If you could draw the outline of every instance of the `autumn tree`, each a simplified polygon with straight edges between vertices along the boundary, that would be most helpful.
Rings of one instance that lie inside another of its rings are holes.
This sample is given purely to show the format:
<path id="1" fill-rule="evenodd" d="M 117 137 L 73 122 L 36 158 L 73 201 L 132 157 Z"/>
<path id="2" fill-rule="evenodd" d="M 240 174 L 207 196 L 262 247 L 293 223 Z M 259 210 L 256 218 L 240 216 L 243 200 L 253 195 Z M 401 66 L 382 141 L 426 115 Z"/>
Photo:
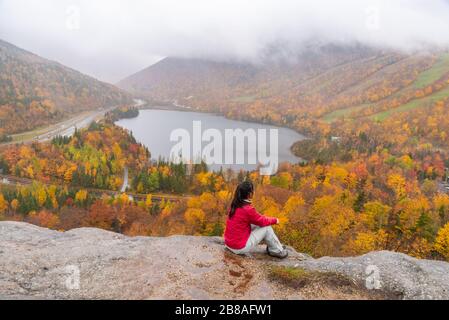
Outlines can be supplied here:
<path id="1" fill-rule="evenodd" d="M 442 255 L 445 259 L 449 261 L 449 223 L 439 230 L 434 246 L 436 251 Z"/>

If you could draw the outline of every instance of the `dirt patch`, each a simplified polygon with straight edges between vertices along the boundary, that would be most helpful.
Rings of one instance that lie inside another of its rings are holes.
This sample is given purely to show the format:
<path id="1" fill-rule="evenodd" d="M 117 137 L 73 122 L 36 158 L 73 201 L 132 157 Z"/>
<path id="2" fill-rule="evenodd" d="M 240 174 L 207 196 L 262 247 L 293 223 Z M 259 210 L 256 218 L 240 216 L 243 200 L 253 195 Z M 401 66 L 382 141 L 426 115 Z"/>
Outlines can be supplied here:
<path id="1" fill-rule="evenodd" d="M 234 288 L 234 292 L 238 293 L 241 292 L 243 293 L 246 292 L 249 285 L 254 276 L 252 274 L 246 273 L 245 273 L 241 282 Z"/>
<path id="2" fill-rule="evenodd" d="M 270 281 L 277 283 L 284 287 L 296 290 L 302 296 L 306 299 L 333 300 L 397 300 L 402 298 L 401 294 L 376 290 L 369 290 L 361 283 L 355 280 L 340 274 L 329 272 L 322 272 L 308 271 L 300 268 L 273 266 L 268 269 L 268 277 Z"/>
<path id="3" fill-rule="evenodd" d="M 233 286 L 234 293 L 241 294 L 245 294 L 250 286 L 251 281 L 254 277 L 252 269 L 247 267 L 245 262 L 245 258 L 239 256 L 225 250 L 223 261 L 225 266 L 228 269 L 229 275 L 234 279 L 227 282 Z"/>
<path id="4" fill-rule="evenodd" d="M 229 274 L 234 277 L 241 277 L 242 273 L 238 271 L 230 270 L 229 269 Z"/>

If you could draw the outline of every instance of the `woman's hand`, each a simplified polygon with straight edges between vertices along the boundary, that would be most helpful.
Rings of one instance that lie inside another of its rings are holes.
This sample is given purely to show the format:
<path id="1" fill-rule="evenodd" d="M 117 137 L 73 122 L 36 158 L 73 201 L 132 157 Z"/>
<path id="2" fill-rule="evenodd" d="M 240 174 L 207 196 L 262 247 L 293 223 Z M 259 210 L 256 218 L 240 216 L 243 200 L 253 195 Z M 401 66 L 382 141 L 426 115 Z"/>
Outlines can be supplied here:
<path id="1" fill-rule="evenodd" d="M 276 225 L 279 225 L 280 223 L 280 221 L 277 217 L 276 221 L 277 219 Z"/>

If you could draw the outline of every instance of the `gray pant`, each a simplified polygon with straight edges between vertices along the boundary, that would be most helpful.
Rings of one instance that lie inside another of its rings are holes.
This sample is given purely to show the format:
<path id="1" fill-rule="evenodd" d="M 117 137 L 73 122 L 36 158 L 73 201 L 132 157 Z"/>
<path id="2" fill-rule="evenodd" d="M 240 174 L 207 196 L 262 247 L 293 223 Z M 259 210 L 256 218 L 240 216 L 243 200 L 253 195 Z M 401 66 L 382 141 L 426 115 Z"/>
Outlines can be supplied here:
<path id="1" fill-rule="evenodd" d="M 246 245 L 243 249 L 237 250 L 227 247 L 230 251 L 234 253 L 239 255 L 248 253 L 253 249 L 260 243 L 263 241 L 267 244 L 269 251 L 273 253 L 281 253 L 284 249 L 281 243 L 277 237 L 272 227 L 271 226 L 265 227 L 260 227 L 252 225 L 252 231 Z"/>

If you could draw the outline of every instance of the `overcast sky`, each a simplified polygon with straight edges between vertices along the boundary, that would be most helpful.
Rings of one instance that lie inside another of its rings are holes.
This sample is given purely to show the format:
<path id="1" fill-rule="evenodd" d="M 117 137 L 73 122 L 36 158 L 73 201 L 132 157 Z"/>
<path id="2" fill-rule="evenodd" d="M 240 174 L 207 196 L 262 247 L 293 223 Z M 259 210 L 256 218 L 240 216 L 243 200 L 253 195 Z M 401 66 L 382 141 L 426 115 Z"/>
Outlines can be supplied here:
<path id="1" fill-rule="evenodd" d="M 234 59 L 256 61 L 266 47 L 276 43 L 283 43 L 296 48 L 309 41 L 345 43 L 360 43 L 406 50 L 449 46 L 449 0 L 441 0 L 242 0 L 0 0 L 0 38 L 42 56 L 59 62 L 105 81 L 115 82 L 167 56 L 198 57 L 211 57 L 217 59 Z"/>

